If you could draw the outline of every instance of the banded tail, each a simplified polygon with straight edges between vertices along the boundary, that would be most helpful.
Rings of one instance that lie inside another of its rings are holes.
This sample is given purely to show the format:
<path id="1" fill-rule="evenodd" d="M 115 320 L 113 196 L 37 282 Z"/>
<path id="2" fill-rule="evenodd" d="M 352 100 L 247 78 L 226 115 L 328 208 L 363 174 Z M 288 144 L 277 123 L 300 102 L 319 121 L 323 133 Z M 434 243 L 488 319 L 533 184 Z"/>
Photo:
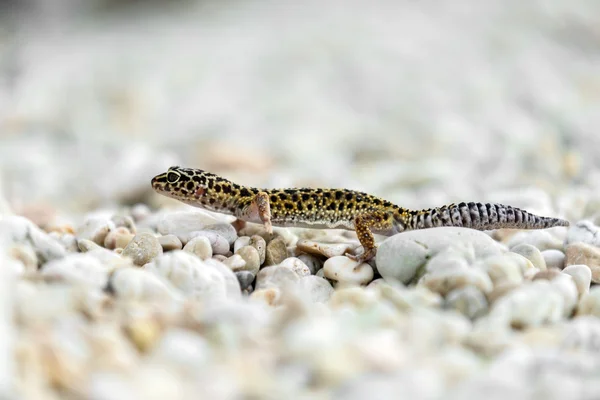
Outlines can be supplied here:
<path id="1" fill-rule="evenodd" d="M 488 230 L 504 228 L 521 229 L 542 229 L 560 226 L 569 226 L 569 221 L 557 218 L 539 216 L 515 207 L 499 204 L 463 202 L 458 204 L 453 204 L 436 208 L 412 212 L 408 211 L 403 218 L 404 230 L 419 229 L 444 226 L 463 227 L 479 230 Z"/>

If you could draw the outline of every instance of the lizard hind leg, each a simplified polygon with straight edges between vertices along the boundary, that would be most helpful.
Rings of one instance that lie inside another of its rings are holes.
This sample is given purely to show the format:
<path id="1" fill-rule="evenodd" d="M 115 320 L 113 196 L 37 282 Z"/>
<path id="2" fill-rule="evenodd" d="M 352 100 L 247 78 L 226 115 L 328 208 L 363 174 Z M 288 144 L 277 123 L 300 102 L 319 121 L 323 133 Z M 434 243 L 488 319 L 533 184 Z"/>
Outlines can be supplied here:
<path id="1" fill-rule="evenodd" d="M 393 217 L 391 212 L 377 210 L 367 213 L 361 214 L 356 216 L 354 221 L 355 229 L 358 239 L 363 247 L 364 251 L 360 255 L 344 254 L 349 258 L 358 262 L 364 262 L 373 258 L 376 254 L 376 246 L 373 231 L 387 231 L 393 229 Z"/>
<path id="2" fill-rule="evenodd" d="M 269 198 L 267 192 L 258 192 L 255 196 L 250 199 L 245 200 L 249 202 L 243 208 L 241 212 L 235 216 L 239 219 L 245 221 L 257 222 L 260 221 L 263 225 L 268 234 L 272 234 L 273 232 L 271 218 L 272 218 Z"/>

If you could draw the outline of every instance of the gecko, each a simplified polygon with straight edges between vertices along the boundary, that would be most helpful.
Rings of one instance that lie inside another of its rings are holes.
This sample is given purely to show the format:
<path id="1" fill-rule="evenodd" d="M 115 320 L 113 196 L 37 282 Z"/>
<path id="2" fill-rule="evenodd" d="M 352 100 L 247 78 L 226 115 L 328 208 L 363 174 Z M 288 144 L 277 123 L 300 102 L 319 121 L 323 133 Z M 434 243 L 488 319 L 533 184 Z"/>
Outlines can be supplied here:
<path id="1" fill-rule="evenodd" d="M 346 256 L 357 262 L 370 261 L 376 254 L 377 247 L 374 234 L 390 236 L 406 231 L 438 227 L 463 227 L 478 230 L 490 230 L 502 228 L 519 229 L 542 229 L 560 226 L 569 226 L 569 222 L 559 218 L 539 216 L 515 207 L 494 203 L 462 202 L 421 210 L 410 210 L 373 195 L 354 190 L 329 188 L 302 188 L 264 189 L 241 185 L 213 173 L 198 169 L 174 166 L 151 179 L 151 186 L 157 193 L 206 210 L 235 216 L 239 221 L 262 224 L 268 233 L 273 234 L 272 226 L 323 229 L 337 229 L 354 230 L 364 251 L 357 255 L 346 252 Z"/>

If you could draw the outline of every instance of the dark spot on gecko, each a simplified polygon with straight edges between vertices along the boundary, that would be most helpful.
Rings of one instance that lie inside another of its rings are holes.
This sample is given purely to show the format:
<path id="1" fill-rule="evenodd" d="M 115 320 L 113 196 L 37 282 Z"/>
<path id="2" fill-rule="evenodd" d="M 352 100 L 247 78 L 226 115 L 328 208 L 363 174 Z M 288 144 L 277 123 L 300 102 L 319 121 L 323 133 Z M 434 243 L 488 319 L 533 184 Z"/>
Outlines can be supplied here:
<path id="1" fill-rule="evenodd" d="M 270 197 L 270 201 L 274 203 L 278 201 L 277 196 L 275 195 L 271 195 Z"/>
<path id="2" fill-rule="evenodd" d="M 313 209 L 313 205 L 310 203 L 306 205 L 307 209 L 307 210 L 311 211 Z"/>
<path id="3" fill-rule="evenodd" d="M 382 204 L 380 203 L 382 203 L 380 199 L 376 198 L 372 200 L 372 203 L 378 206 Z"/>
<path id="4" fill-rule="evenodd" d="M 230 185 L 226 184 L 228 185 L 223 185 L 223 192 L 226 194 L 230 194 L 231 192 L 231 185 Z"/>
<path id="5" fill-rule="evenodd" d="M 344 209 L 344 203 L 340 202 L 338 205 L 338 211 L 343 211 Z"/>
<path id="6" fill-rule="evenodd" d="M 294 202 L 298 202 L 299 200 L 299 195 L 296 193 L 295 192 L 292 196 L 292 201 Z"/>
<path id="7" fill-rule="evenodd" d="M 240 192 L 240 196 L 246 197 L 251 195 L 250 191 L 247 188 L 243 187 L 245 188 L 241 188 Z"/>
<path id="8" fill-rule="evenodd" d="M 220 184 L 216 184 L 214 187 L 215 192 L 220 193 L 221 191 L 221 186 Z"/>
<path id="9" fill-rule="evenodd" d="M 201 178 L 199 176 L 195 175 L 192 178 L 192 180 L 199 183 L 201 182 Z"/>
<path id="10" fill-rule="evenodd" d="M 284 189 L 283 191 L 288 194 L 292 194 L 296 192 L 296 190 L 294 189 Z"/>
<path id="11" fill-rule="evenodd" d="M 186 187 L 189 191 L 192 191 L 194 187 L 194 183 L 192 181 L 188 181 L 190 182 L 187 182 Z"/>
<path id="12" fill-rule="evenodd" d="M 305 193 L 303 194 L 302 195 L 302 200 L 304 201 L 308 201 L 310 197 L 309 194 Z"/>
<path id="13" fill-rule="evenodd" d="M 346 200 L 348 200 L 348 201 L 352 199 L 353 198 L 353 194 L 349 192 L 349 194 L 348 192 L 345 196 Z"/>
<path id="14" fill-rule="evenodd" d="M 211 189 L 213 188 L 214 184 L 214 180 L 210 179 L 208 181 L 208 188 Z"/>
<path id="15" fill-rule="evenodd" d="M 210 198 L 209 201 L 209 202 L 212 206 L 215 202 L 215 199 L 214 198 Z"/>
<path id="16" fill-rule="evenodd" d="M 391 207 L 392 205 L 393 204 L 388 201 L 386 201 L 382 204 L 386 207 Z"/>
<path id="17" fill-rule="evenodd" d="M 336 200 L 340 200 L 343 196 L 343 192 L 341 191 L 336 191 L 335 196 Z"/>
<path id="18" fill-rule="evenodd" d="M 284 203 L 284 207 L 288 210 L 292 210 L 294 208 L 293 205 L 294 204 L 289 203 L 285 202 L 287 203 Z"/>
<path id="19" fill-rule="evenodd" d="M 279 193 L 279 195 L 278 195 L 281 200 L 283 201 L 287 200 L 288 196 L 284 193 Z"/>
<path id="20" fill-rule="evenodd" d="M 329 199 L 331 196 L 331 192 L 327 191 L 329 192 L 325 192 L 324 191 L 323 196 L 325 199 Z"/>
<path id="21" fill-rule="evenodd" d="M 303 211 L 303 207 L 302 203 L 297 203 L 297 205 L 296 206 L 298 211 L 301 212 Z"/>
<path id="22" fill-rule="evenodd" d="M 333 211 L 336 209 L 336 204 L 332 202 L 333 203 L 330 203 L 327 207 L 328 210 Z"/>

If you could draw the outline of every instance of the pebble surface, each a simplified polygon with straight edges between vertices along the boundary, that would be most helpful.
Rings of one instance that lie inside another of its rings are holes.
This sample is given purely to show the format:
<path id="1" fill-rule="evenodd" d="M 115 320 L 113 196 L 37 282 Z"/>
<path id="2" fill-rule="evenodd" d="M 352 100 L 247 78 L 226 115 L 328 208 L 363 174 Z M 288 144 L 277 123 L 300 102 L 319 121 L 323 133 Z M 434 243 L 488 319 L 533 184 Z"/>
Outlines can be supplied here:
<path id="1" fill-rule="evenodd" d="M 350 8 L 334 2 L 296 2 L 293 11 L 272 2 L 246 2 L 240 7 L 206 7 L 198 2 L 136 2 L 135 13 L 127 2 L 91 0 L 83 7 L 70 0 L 57 7 L 19 6 L 0 16 L 0 354 L 12 356 L 0 359 L 0 399 L 446 399 L 600 399 L 600 161 L 598 52 L 600 17 L 597 0 L 581 0 L 575 7 L 564 2 L 504 2 L 501 10 L 491 2 L 353 2 Z M 529 231 L 504 229 L 482 232 L 459 228 L 438 228 L 377 237 L 378 257 L 360 264 L 344 256 L 362 252 L 354 231 L 274 227 L 272 235 L 258 224 L 242 224 L 233 217 L 201 210 L 153 193 L 148 180 L 172 165 L 198 167 L 254 187 L 346 187 L 374 194 L 405 208 L 419 209 L 466 201 L 498 202 L 571 221 L 571 227 Z"/>

